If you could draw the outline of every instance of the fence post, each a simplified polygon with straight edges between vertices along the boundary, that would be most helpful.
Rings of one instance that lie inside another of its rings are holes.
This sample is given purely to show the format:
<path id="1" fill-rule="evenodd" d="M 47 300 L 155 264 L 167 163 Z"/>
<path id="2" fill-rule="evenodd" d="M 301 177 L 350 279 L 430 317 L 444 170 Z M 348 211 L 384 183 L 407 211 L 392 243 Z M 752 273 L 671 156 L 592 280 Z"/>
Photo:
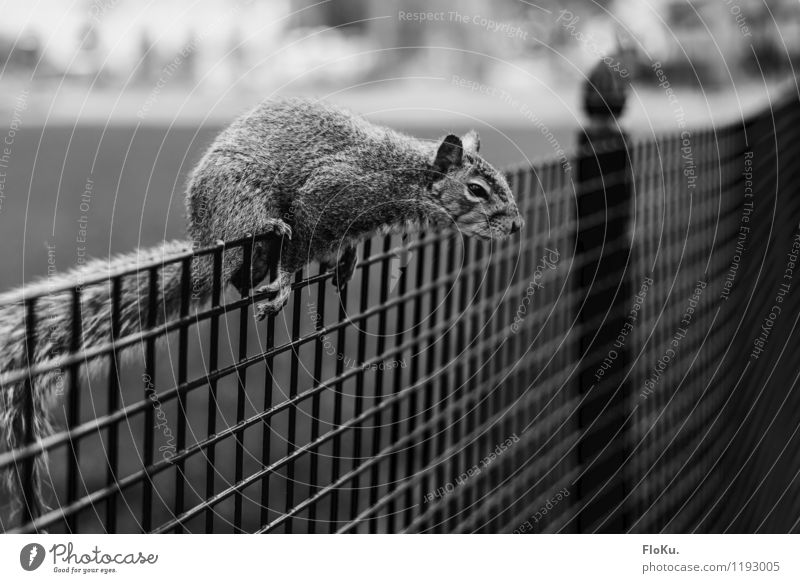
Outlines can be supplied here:
<path id="1" fill-rule="evenodd" d="M 625 373 L 630 362 L 625 342 L 617 342 L 632 298 L 628 266 L 631 259 L 632 209 L 632 183 L 626 133 L 619 126 L 617 117 L 624 107 L 625 91 L 614 72 L 600 62 L 588 79 L 584 95 L 584 105 L 591 122 L 578 135 L 579 153 L 577 160 L 577 227 L 575 257 L 576 325 L 579 365 L 576 376 L 580 406 L 577 415 L 580 433 L 577 449 L 579 476 L 575 483 L 578 532 L 621 532 L 626 528 L 625 505 L 625 463 L 628 453 L 627 423 L 631 384 Z"/>

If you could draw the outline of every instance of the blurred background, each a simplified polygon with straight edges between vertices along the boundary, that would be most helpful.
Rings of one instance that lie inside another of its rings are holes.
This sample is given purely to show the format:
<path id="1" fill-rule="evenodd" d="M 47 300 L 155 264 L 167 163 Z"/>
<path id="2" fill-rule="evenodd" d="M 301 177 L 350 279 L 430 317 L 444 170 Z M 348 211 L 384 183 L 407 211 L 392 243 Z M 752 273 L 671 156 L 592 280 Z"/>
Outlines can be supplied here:
<path id="1" fill-rule="evenodd" d="M 0 23 L 0 130 L 5 148 L 0 167 L 0 226 L 5 250 L 0 257 L 0 290 L 5 291 L 46 273 L 75 265 L 81 253 L 100 257 L 183 235 L 183 189 L 187 172 L 220 127 L 271 94 L 308 94 L 339 102 L 371 118 L 428 139 L 475 126 L 482 134 L 484 155 L 500 165 L 569 151 L 582 121 L 580 86 L 586 74 L 599 59 L 619 51 L 620 43 L 633 48 L 635 65 L 628 66 L 634 93 L 625 118 L 629 131 L 647 133 L 675 129 L 675 116 L 650 66 L 657 61 L 677 92 L 688 123 L 695 126 L 736 115 L 761 102 L 775 81 L 789 73 L 800 52 L 800 4 L 795 0 L 736 1 L 720 0 L 541 0 L 535 3 L 512 0 L 335 0 L 316 2 L 309 0 L 42 0 L 4 3 Z"/>

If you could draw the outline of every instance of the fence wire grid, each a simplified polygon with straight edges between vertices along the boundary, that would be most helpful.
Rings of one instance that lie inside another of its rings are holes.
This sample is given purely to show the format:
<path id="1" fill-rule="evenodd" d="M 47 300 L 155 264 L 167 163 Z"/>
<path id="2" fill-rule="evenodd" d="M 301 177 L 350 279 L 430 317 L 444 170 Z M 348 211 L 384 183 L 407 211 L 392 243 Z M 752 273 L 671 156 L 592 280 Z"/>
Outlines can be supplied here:
<path id="1" fill-rule="evenodd" d="M 457 234 L 425 233 L 409 242 L 396 236 L 377 237 L 360 248 L 357 274 L 340 297 L 317 266 L 296 275 L 292 299 L 281 313 L 260 323 L 253 320 L 252 297 L 240 298 L 222 286 L 222 264 L 232 252 L 248 256 L 258 236 L 172 257 L 56 292 L 73 303 L 68 335 L 79 336 L 87 286 L 106 286 L 112 292 L 111 337 L 97 349 L 72 351 L 53 361 L 2 373 L 2 383 L 24 382 L 29 392 L 44 375 L 63 369 L 66 389 L 52 408 L 53 434 L 0 455 L 0 469 L 11 472 L 21 491 L 21 512 L 11 513 L 12 492 L 5 492 L 1 527 L 8 532 L 723 532 L 798 532 L 800 506 L 797 372 L 800 352 L 796 329 L 800 309 L 795 267 L 800 211 L 800 102 L 794 93 L 753 116 L 724 127 L 685 130 L 651 140 L 603 139 L 586 132 L 568 166 L 556 160 L 507 170 L 526 224 L 519 237 L 499 242 L 470 241 Z M 146 280 L 152 293 L 139 299 L 149 317 L 140 331 L 120 331 L 119 295 L 129 279 Z M 183 289 L 179 316 L 157 324 L 158 290 L 164 270 L 180 271 Z M 213 260 L 216 276 L 210 305 L 191 306 L 191 268 L 201 258 Z M 27 297 L 18 312 L 29 356 L 47 323 L 36 318 L 45 294 Z M 48 507 L 33 507 L 34 460 L 48 458 L 40 480 Z M 92 359 L 106 364 L 100 376 L 82 374 Z"/>

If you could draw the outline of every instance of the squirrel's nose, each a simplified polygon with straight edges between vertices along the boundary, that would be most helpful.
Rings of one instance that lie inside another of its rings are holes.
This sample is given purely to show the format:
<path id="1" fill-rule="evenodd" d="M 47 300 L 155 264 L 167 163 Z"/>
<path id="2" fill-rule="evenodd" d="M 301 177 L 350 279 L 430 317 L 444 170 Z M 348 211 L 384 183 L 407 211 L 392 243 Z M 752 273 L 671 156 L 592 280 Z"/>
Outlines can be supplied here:
<path id="1" fill-rule="evenodd" d="M 522 222 L 521 219 L 514 219 L 512 222 L 512 227 L 511 225 L 510 233 L 515 233 L 519 232 L 522 226 Z"/>

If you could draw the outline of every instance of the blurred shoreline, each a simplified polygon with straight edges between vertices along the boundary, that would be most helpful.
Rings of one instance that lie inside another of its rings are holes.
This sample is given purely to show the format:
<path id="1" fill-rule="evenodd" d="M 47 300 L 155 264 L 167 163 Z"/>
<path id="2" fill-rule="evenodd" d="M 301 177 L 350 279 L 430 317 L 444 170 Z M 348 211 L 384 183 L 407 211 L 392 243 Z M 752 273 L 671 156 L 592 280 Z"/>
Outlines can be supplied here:
<path id="1" fill-rule="evenodd" d="M 502 128 L 517 127 L 526 120 L 520 109 L 531 110 L 543 124 L 553 128 L 578 127 L 584 122 L 579 87 L 575 84 L 554 87 L 541 84 L 504 89 L 503 93 L 518 101 L 520 105 L 515 106 L 497 95 L 488 95 L 477 90 L 456 86 L 452 78 L 430 77 L 421 80 L 401 81 L 391 80 L 366 88 L 309 91 L 305 90 L 257 93 L 251 90 L 213 94 L 195 94 L 188 87 L 164 88 L 153 103 L 150 90 L 144 87 L 96 88 L 62 82 L 56 89 L 51 83 L 39 81 L 28 84 L 21 80 L 4 80 L 4 90 L 0 99 L 0 128 L 8 125 L 17 106 L 18 97 L 27 91 L 22 123 L 28 127 L 51 125 L 129 126 L 142 125 L 190 127 L 226 124 L 272 94 L 305 95 L 328 100 L 353 110 L 376 122 L 405 127 L 437 126 L 444 131 L 448 124 L 469 122 L 470 119 Z M 763 106 L 777 90 L 790 81 L 736 83 L 732 88 L 703 91 L 688 87 L 678 87 L 674 90 L 686 114 L 686 121 L 693 126 L 719 125 L 736 119 Z M 663 90 L 636 82 L 621 122 L 632 132 L 669 131 L 677 126 Z M 144 103 L 148 105 L 146 116 L 139 115 Z"/>

